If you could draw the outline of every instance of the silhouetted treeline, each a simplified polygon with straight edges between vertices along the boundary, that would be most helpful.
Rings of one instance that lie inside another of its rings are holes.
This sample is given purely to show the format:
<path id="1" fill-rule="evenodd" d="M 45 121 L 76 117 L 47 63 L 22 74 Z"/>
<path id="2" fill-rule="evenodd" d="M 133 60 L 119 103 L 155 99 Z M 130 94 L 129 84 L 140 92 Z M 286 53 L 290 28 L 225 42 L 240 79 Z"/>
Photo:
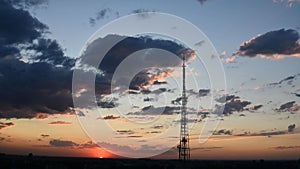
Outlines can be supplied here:
<path id="1" fill-rule="evenodd" d="M 145 159 L 108 159 L 86 158 L 64 157 L 46 157 L 34 156 L 31 154 L 27 156 L 17 156 L 1 154 L 0 157 L 0 169 L 185 169 L 183 168 L 192 169 L 300 169 L 300 160 L 288 161 L 267 161 L 263 160 L 243 161 L 234 161 L 230 160 L 226 161 L 215 160 L 192 160 L 186 163 L 176 160 L 167 160 Z"/>

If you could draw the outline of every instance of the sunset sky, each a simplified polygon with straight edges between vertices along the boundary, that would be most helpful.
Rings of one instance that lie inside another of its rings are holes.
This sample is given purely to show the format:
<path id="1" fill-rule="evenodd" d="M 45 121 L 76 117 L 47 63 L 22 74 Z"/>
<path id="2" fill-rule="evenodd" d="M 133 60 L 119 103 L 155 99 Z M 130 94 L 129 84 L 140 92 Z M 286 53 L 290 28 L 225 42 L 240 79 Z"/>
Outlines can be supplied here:
<path id="1" fill-rule="evenodd" d="M 300 159 L 300 34 L 300 0 L 230 0 L 226 1 L 216 0 L 152 0 L 92 0 L 88 1 L 22 0 L 5 0 L 0 2 L 0 153 L 26 155 L 31 152 L 35 155 L 57 156 L 96 157 L 110 158 L 123 156 L 128 157 L 146 157 L 150 154 L 157 158 L 177 158 L 176 145 L 179 141 L 179 115 L 181 103 L 182 71 L 182 55 L 187 59 L 187 88 L 191 155 L 191 159 Z M 148 34 L 131 36 L 122 32 L 142 29 L 146 24 L 148 29 L 166 26 L 169 33 L 178 31 L 184 35 L 185 40 L 156 34 Z M 192 31 L 180 31 L 180 25 L 173 25 L 172 18 L 176 17 L 186 25 L 190 23 L 203 32 L 198 36 Z M 121 41 L 107 52 L 101 63 L 97 65 L 90 57 L 98 58 L 99 53 L 110 43 L 117 40 Z M 160 16 L 173 17 L 152 25 L 152 19 Z M 204 143 L 198 138 L 204 135 L 205 131 L 212 134 Z M 196 39 L 193 44 L 185 43 Z M 87 83 L 93 76 L 91 85 Z M 146 66 L 142 71 L 139 66 Z M 106 29 L 111 33 L 104 33 Z M 223 107 L 222 112 L 217 112 Z"/>

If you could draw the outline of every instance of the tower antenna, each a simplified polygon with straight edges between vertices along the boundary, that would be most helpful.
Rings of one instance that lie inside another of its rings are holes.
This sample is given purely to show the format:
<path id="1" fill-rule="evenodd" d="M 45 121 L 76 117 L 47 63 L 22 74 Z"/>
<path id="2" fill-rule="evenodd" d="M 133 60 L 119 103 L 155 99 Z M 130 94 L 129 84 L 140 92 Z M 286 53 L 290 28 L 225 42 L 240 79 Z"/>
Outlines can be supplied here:
<path id="1" fill-rule="evenodd" d="M 183 60 L 182 69 L 183 78 L 182 83 L 182 103 L 181 112 L 180 131 L 180 142 L 178 146 L 178 156 L 179 160 L 181 160 L 186 161 L 190 159 L 190 155 L 189 138 L 188 130 L 187 117 L 187 109 L 186 105 L 187 105 L 186 87 L 185 82 L 186 74 L 185 70 L 186 66 L 186 58 L 185 54 L 182 55 Z"/>

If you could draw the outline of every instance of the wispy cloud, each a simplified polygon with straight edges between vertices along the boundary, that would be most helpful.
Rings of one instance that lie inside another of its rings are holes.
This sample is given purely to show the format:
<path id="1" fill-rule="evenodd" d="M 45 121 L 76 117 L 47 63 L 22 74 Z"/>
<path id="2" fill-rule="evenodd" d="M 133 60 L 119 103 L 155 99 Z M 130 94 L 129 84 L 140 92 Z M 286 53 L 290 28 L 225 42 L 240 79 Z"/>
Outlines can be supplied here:
<path id="1" fill-rule="evenodd" d="M 299 3 L 300 1 L 300 0 L 273 0 L 274 3 L 280 3 L 278 2 L 282 3 L 286 3 L 288 8 L 289 6 L 290 8 L 294 6 L 293 5 L 296 3 Z"/>
<path id="2" fill-rule="evenodd" d="M 63 121 L 52 121 L 54 122 L 50 122 L 47 124 L 55 125 L 59 125 L 64 124 L 62 125 L 67 124 L 73 124 L 71 122 Z"/>
<path id="3" fill-rule="evenodd" d="M 274 149 L 281 150 L 294 149 L 300 149 L 300 146 L 276 146 L 278 147 L 273 147 Z"/>
<path id="4" fill-rule="evenodd" d="M 292 75 L 285 78 L 277 82 L 267 84 L 267 85 L 272 87 L 280 85 L 284 83 L 289 84 L 287 85 L 292 85 L 295 79 L 300 76 L 300 74 L 294 74 L 296 75 Z"/>

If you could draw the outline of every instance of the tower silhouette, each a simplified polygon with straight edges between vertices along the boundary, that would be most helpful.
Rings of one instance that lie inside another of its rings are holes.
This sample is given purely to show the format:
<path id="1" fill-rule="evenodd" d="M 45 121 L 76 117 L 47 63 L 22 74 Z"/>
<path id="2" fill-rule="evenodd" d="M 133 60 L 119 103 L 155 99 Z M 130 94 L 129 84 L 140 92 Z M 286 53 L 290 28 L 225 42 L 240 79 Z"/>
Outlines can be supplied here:
<path id="1" fill-rule="evenodd" d="M 188 123 L 187 116 L 187 106 L 186 108 L 187 102 L 186 89 L 185 78 L 186 74 L 185 70 L 186 66 L 186 61 L 185 54 L 183 54 L 182 75 L 183 73 L 182 86 L 182 103 L 181 112 L 180 131 L 180 142 L 177 148 L 178 148 L 178 156 L 179 160 L 181 160 L 186 161 L 190 159 L 190 154 L 189 139 L 188 126 L 187 121 Z"/>

